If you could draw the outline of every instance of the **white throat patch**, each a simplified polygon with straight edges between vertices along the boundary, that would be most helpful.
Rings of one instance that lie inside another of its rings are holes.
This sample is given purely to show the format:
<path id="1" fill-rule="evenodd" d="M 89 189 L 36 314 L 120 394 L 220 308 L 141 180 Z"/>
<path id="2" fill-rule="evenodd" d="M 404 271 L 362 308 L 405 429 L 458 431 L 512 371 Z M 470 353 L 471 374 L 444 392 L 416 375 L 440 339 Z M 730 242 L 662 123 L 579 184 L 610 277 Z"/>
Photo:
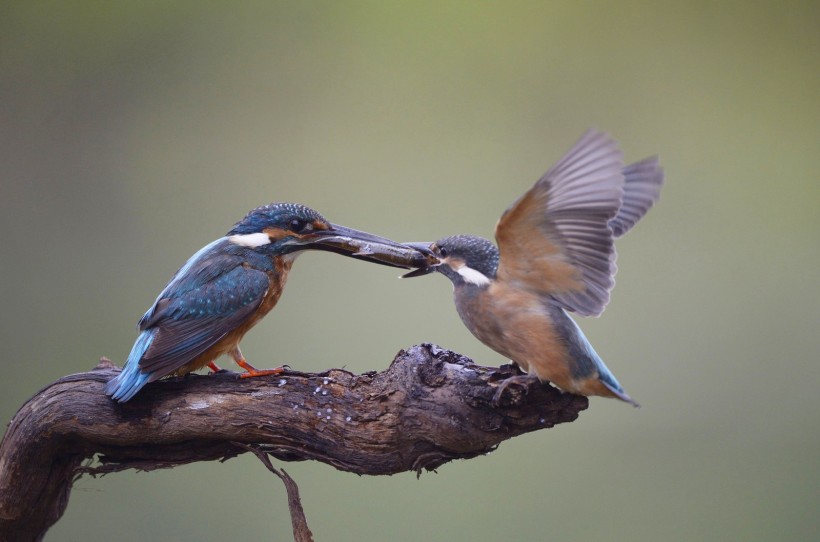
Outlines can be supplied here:
<path id="1" fill-rule="evenodd" d="M 240 234 L 228 236 L 228 239 L 233 243 L 238 245 L 252 248 L 266 245 L 271 243 L 270 237 L 266 233 L 258 232 L 259 233 L 245 234 Z"/>
<path id="2" fill-rule="evenodd" d="M 489 285 L 491 281 L 486 275 L 466 265 L 463 265 L 455 270 L 467 283 L 479 286 Z"/>

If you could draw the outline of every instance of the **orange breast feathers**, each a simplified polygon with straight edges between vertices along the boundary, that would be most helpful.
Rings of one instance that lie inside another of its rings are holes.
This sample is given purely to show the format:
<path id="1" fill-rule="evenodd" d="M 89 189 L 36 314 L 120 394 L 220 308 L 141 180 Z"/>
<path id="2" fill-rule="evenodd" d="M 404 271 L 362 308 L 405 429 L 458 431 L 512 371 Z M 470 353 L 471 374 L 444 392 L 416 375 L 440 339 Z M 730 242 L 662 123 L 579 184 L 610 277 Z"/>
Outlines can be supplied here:
<path id="1" fill-rule="evenodd" d="M 489 347 L 518 364 L 523 370 L 543 380 L 548 380 L 565 389 L 572 389 L 566 344 L 555 331 L 549 315 L 540 297 L 501 282 L 495 282 L 486 289 L 478 292 L 462 294 L 456 303 L 461 317 L 465 324 L 476 337 Z"/>

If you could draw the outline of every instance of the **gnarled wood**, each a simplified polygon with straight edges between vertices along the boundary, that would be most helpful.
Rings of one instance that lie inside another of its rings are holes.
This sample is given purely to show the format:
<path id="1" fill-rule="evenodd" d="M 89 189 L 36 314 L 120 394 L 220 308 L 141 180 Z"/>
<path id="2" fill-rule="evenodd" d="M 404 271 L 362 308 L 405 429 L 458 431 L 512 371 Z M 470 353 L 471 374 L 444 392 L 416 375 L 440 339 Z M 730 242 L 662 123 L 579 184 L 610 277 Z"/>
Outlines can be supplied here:
<path id="1" fill-rule="evenodd" d="M 225 460 L 247 451 L 244 443 L 284 461 L 318 460 L 344 471 L 371 475 L 435 469 L 448 461 L 475 457 L 493 451 L 500 442 L 520 434 L 575 420 L 588 403 L 586 398 L 565 393 L 530 379 L 506 387 L 499 400 L 493 401 L 499 382 L 517 373 L 514 367 L 491 368 L 479 366 L 461 355 L 427 344 L 401 351 L 386 371 L 356 375 L 338 368 L 316 374 L 289 371 L 279 377 L 239 379 L 234 372 L 169 379 L 149 385 L 132 400 L 120 405 L 104 395 L 103 386 L 118 370 L 106 361 L 90 372 L 67 376 L 41 390 L 17 411 L 0 445 L 0 541 L 39 541 L 64 512 L 73 482 L 83 473 L 100 474 L 131 468 L 145 470 L 168 468 L 196 461 Z M 97 458 L 93 467 L 82 466 L 91 458 Z"/>

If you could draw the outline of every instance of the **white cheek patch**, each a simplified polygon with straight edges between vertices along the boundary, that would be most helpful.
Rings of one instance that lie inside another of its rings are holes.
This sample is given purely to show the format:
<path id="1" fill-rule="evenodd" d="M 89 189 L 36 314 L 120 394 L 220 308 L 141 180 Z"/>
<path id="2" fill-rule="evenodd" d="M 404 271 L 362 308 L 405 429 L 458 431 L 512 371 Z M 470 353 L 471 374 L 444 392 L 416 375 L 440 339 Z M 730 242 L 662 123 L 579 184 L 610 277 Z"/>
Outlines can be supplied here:
<path id="1" fill-rule="evenodd" d="M 469 283 L 478 286 L 482 286 L 489 285 L 491 281 L 486 275 L 466 265 L 463 265 L 455 270 L 467 283 Z"/>
<path id="2" fill-rule="evenodd" d="M 271 243 L 270 237 L 266 233 L 258 232 L 259 233 L 233 235 L 228 237 L 231 242 L 238 245 L 252 248 L 266 245 Z"/>

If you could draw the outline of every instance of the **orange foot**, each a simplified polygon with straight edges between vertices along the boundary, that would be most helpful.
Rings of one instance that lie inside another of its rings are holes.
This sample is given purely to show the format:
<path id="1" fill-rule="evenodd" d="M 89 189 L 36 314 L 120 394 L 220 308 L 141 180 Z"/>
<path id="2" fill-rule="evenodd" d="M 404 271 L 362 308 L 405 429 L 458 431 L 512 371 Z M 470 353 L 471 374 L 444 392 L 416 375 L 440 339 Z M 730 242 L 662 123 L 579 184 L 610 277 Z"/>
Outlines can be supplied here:
<path id="1" fill-rule="evenodd" d="M 284 367 L 280 367 L 273 369 L 265 369 L 261 370 L 257 369 L 248 363 L 244 358 L 236 359 L 237 364 L 247 371 L 247 372 L 241 374 L 239 378 L 247 378 L 261 376 L 279 375 L 285 371 Z"/>
<path id="2" fill-rule="evenodd" d="M 206 366 L 214 373 L 216 373 L 222 371 L 222 370 L 219 366 L 214 363 L 216 362 L 211 362 Z"/>

